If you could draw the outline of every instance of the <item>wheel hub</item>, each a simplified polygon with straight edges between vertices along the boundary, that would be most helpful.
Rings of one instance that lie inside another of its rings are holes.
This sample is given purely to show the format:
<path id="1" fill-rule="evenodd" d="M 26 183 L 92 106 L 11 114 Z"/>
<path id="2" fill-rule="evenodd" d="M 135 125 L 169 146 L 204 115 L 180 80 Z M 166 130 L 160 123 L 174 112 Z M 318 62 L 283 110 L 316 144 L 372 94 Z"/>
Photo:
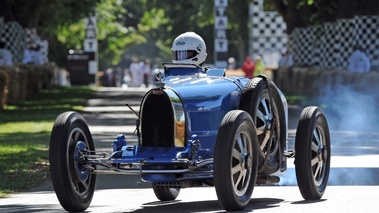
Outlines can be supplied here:
<path id="1" fill-rule="evenodd" d="M 325 146 L 320 147 L 322 146 L 320 146 L 318 150 L 318 156 L 319 160 L 327 161 L 326 160 L 327 156 L 326 155 L 326 150 Z"/>
<path id="2" fill-rule="evenodd" d="M 267 119 L 266 122 L 266 128 L 267 130 L 271 130 L 272 126 L 272 119 Z"/>
<path id="3" fill-rule="evenodd" d="M 241 165 L 242 169 L 246 170 L 247 169 L 251 167 L 252 165 L 252 160 L 251 156 L 247 153 L 242 153 L 241 156 Z"/>
<path id="4" fill-rule="evenodd" d="M 74 156 L 74 160 L 75 172 L 77 177 L 80 181 L 84 182 L 88 179 L 89 175 L 89 171 L 87 167 L 84 166 L 84 155 L 83 155 L 86 151 L 87 149 L 86 144 L 81 141 L 78 141 L 75 148 Z"/>

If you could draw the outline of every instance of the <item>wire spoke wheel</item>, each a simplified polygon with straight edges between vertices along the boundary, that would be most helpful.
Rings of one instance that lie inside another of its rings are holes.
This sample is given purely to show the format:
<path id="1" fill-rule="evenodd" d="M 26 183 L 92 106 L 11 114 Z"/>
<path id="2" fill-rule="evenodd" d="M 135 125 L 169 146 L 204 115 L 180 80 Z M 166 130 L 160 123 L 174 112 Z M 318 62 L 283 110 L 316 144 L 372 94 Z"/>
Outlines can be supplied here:
<path id="1" fill-rule="evenodd" d="M 260 77 L 255 77 L 248 82 L 243 91 L 241 99 L 240 109 L 248 112 L 251 116 L 256 126 L 256 132 L 260 147 L 260 158 L 259 167 L 263 167 L 262 172 L 269 175 L 277 171 L 283 158 L 282 155 L 286 145 L 286 127 L 285 110 L 276 85 L 270 80 Z"/>
<path id="2" fill-rule="evenodd" d="M 215 151 L 214 169 L 215 187 L 218 198 L 223 208 L 227 210 L 240 210 L 246 207 L 252 194 L 256 180 L 258 164 L 258 152 L 259 148 L 253 121 L 248 113 L 240 110 L 235 110 L 227 113 L 224 118 L 219 129 L 216 142 Z"/>
<path id="3" fill-rule="evenodd" d="M 326 188 L 329 176 L 330 168 L 331 149 L 330 148 L 330 138 L 328 125 L 323 111 L 317 107 L 307 107 L 302 112 L 299 121 L 296 134 L 295 143 L 295 167 L 297 180 L 299 188 L 304 199 L 309 200 L 316 200 L 321 198 Z"/>

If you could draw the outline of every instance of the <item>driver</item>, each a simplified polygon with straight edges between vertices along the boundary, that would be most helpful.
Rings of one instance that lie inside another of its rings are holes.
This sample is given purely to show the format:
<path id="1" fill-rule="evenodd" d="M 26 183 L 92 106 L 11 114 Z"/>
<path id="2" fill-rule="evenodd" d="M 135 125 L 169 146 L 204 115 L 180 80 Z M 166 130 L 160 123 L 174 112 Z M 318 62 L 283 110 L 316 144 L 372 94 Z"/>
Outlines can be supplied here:
<path id="1" fill-rule="evenodd" d="M 207 54 L 206 51 L 206 46 L 204 40 L 197 34 L 193 32 L 185 32 L 187 33 L 180 34 L 174 41 L 172 45 L 172 55 L 173 63 L 185 63 L 194 64 L 198 66 L 202 65 L 206 59 Z"/>

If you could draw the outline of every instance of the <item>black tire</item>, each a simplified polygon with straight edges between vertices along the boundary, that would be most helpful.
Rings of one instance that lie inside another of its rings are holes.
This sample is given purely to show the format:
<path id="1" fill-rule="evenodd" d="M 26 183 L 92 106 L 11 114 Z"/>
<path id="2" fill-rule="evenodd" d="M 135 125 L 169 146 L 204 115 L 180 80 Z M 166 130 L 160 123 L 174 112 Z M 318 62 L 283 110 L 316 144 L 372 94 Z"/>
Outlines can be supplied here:
<path id="1" fill-rule="evenodd" d="M 326 118 L 322 109 L 313 106 L 311 107 L 306 107 L 301 113 L 297 129 L 295 140 L 295 167 L 297 180 L 300 191 L 305 200 L 317 200 L 321 198 L 326 188 L 328 181 L 330 169 L 331 150 L 330 145 L 330 138 L 329 129 Z"/>
<path id="2" fill-rule="evenodd" d="M 90 174 L 88 167 L 83 166 L 81 156 L 84 154 L 88 154 L 88 150 L 95 151 L 93 140 L 87 124 L 84 118 L 79 113 L 73 112 L 66 112 L 61 114 L 57 117 L 53 127 L 50 139 L 50 148 L 49 152 L 50 168 L 51 177 L 54 189 L 60 203 L 65 210 L 72 212 L 80 212 L 86 210 L 91 203 L 95 188 L 96 174 Z"/>
<path id="3" fill-rule="evenodd" d="M 258 165 L 258 159 L 259 149 L 258 140 L 255 131 L 254 124 L 250 116 L 247 112 L 240 110 L 235 110 L 227 113 L 224 117 L 219 128 L 215 146 L 214 167 L 214 183 L 219 202 L 224 209 L 231 211 L 241 210 L 246 207 L 250 200 L 256 182 Z"/>
<path id="4" fill-rule="evenodd" d="M 286 147 L 287 133 L 287 124 L 285 116 L 285 110 L 276 85 L 270 80 L 263 77 L 255 77 L 249 81 L 243 90 L 240 105 L 240 109 L 248 112 L 252 118 L 256 126 L 256 131 L 260 147 L 260 153 L 259 172 L 265 174 L 269 175 L 277 172 L 283 159 L 283 154 Z"/>
<path id="5" fill-rule="evenodd" d="M 155 194 L 157 198 L 161 201 L 168 201 L 175 200 L 179 194 L 181 189 L 179 188 L 168 187 L 160 186 L 156 185 L 158 184 L 152 183 L 152 187 Z"/>

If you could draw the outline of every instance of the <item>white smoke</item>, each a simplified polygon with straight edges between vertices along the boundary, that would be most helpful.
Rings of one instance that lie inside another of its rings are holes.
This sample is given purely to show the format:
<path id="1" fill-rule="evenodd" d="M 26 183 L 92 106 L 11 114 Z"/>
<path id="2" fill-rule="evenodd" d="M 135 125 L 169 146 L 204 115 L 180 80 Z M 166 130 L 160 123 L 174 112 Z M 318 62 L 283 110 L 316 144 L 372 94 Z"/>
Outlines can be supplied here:
<path id="1" fill-rule="evenodd" d="M 374 90 L 358 90 L 351 86 L 339 85 L 332 88 L 326 88 L 320 97 L 319 102 L 321 103 L 327 117 L 330 129 L 335 130 L 365 131 L 374 131 L 378 129 L 378 106 L 377 104 L 378 92 Z"/>
<path id="2" fill-rule="evenodd" d="M 374 185 L 379 184 L 379 180 L 377 178 L 379 174 L 379 168 L 376 160 L 371 160 L 379 155 L 379 132 L 378 134 L 379 126 L 379 88 L 372 88 L 376 85 L 335 85 L 332 87 L 324 88 L 317 102 L 324 111 L 329 126 L 331 139 L 331 166 L 328 185 Z M 287 186 L 297 185 L 295 170 L 293 160 L 289 159 L 287 163 L 288 168 L 286 172 L 280 175 L 281 181 L 276 185 Z M 289 138 L 289 148 L 294 147 L 294 136 Z"/>

